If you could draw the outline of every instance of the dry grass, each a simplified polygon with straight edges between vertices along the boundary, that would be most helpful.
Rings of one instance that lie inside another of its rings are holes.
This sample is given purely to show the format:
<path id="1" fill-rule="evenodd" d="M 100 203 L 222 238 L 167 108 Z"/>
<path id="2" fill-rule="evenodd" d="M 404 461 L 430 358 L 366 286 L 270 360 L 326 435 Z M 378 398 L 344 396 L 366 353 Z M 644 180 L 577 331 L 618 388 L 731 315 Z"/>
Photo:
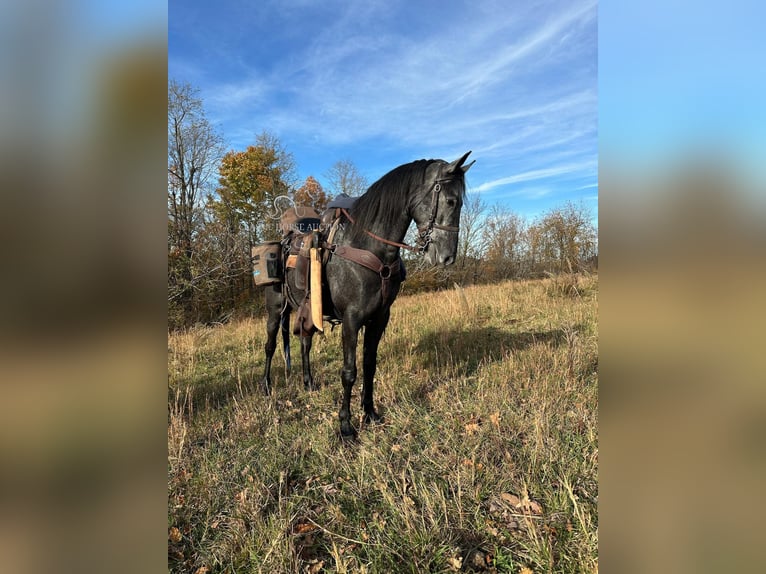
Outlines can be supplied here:
<path id="1" fill-rule="evenodd" d="M 213 328 L 199 328 L 169 337 L 168 451 L 169 569 L 175 572 L 274 572 L 447 572 L 469 569 L 516 573 L 526 566 L 535 572 L 597 572 L 597 277 L 576 278 L 576 293 L 551 279 L 462 288 L 401 298 L 393 305 L 391 322 L 380 348 L 375 400 L 386 424 L 361 430 L 358 442 L 348 446 L 338 439 L 341 353 L 339 328 L 315 339 L 312 359 L 319 392 L 304 392 L 298 366 L 286 379 L 281 356 L 274 357 L 274 395 L 264 398 L 258 385 L 263 363 L 264 320 L 255 319 Z M 361 425 L 358 382 L 352 406 L 357 427 Z M 299 341 L 292 339 L 293 356 L 299 364 Z"/>

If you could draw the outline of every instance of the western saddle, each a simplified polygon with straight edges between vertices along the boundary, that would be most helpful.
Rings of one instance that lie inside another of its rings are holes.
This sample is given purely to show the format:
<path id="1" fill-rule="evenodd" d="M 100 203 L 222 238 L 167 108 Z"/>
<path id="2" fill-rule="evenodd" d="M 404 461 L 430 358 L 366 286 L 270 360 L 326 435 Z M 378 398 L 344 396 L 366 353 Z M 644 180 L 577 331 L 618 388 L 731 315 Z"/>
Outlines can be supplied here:
<path id="1" fill-rule="evenodd" d="M 297 289 L 305 293 L 301 300 L 297 299 L 298 294 L 292 292 L 287 281 L 283 281 L 283 294 L 298 310 L 293 332 L 305 336 L 310 336 L 317 330 L 322 330 L 322 325 L 315 325 L 320 315 L 334 326 L 340 323 L 340 318 L 330 314 L 312 313 L 312 301 L 321 307 L 322 293 L 316 294 L 311 298 L 311 288 L 323 290 L 324 277 L 319 280 L 311 280 L 311 248 L 317 249 L 322 266 L 314 266 L 314 270 L 323 268 L 333 255 L 346 259 L 368 268 L 379 275 L 381 279 L 381 292 L 384 302 L 390 297 L 390 278 L 405 277 L 405 269 L 400 257 L 391 265 L 384 264 L 374 253 L 346 245 L 336 245 L 334 241 L 337 231 L 344 220 L 353 221 L 349 213 L 356 199 L 342 193 L 332 201 L 321 216 L 313 209 L 301 207 L 293 208 L 285 212 L 281 220 L 284 270 L 295 269 L 294 282 Z"/>

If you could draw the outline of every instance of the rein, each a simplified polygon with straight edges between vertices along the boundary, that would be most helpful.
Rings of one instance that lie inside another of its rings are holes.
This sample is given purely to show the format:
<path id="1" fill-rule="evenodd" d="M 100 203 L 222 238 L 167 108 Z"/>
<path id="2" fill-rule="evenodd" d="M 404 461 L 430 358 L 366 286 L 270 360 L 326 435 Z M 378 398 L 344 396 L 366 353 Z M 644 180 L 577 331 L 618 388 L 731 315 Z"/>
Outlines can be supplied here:
<path id="1" fill-rule="evenodd" d="M 388 240 L 377 235 L 373 233 L 368 230 L 364 230 L 365 233 L 371 237 L 383 243 L 413 251 L 418 251 L 418 248 L 409 245 L 404 243 L 400 243 Z M 341 211 L 349 221 L 354 225 L 355 221 L 348 212 L 345 208 L 341 208 Z"/>
<path id="2" fill-rule="evenodd" d="M 432 188 L 431 211 L 430 218 L 424 227 L 418 227 L 419 235 L 417 239 L 418 247 L 411 246 L 405 243 L 400 243 L 383 238 L 365 229 L 364 232 L 369 236 L 383 243 L 415 252 L 421 254 L 425 252 L 428 246 L 432 241 L 431 236 L 433 229 L 437 229 L 450 232 L 459 232 L 459 226 L 451 226 L 436 224 L 435 222 L 437 214 L 438 204 L 438 200 L 442 182 L 451 181 L 452 178 L 436 179 Z M 355 221 L 344 207 L 340 210 L 353 225 Z"/>

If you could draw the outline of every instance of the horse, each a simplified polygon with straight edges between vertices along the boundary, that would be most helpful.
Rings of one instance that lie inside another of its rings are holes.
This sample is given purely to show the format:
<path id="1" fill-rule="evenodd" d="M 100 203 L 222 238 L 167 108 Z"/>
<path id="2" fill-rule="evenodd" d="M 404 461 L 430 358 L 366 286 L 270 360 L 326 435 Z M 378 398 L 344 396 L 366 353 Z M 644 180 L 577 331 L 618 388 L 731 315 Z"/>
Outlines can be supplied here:
<path id="1" fill-rule="evenodd" d="M 457 252 L 460 215 L 465 196 L 465 174 L 475 161 L 465 164 L 470 151 L 450 163 L 440 159 L 418 160 L 393 169 L 371 185 L 349 210 L 342 210 L 342 219 L 331 244 L 321 245 L 331 253 L 323 269 L 325 319 L 342 324 L 343 364 L 340 375 L 343 393 L 339 415 L 341 438 L 352 438 L 358 435 L 351 421 L 350 399 L 357 376 L 356 352 L 360 328 L 364 326 L 363 377 L 361 400 L 365 424 L 382 421 L 374 406 L 373 392 L 379 342 L 389 322 L 391 306 L 399 291 L 403 273 L 399 249 L 406 249 L 423 254 L 431 265 L 447 266 L 454 263 Z M 289 318 L 291 310 L 296 310 L 307 294 L 296 285 L 295 269 L 285 269 L 284 285 L 266 286 L 267 338 L 264 348 L 266 357 L 262 386 L 267 395 L 271 390 L 270 370 L 278 332 L 281 327 L 289 371 Z M 300 337 L 304 387 L 315 390 L 309 359 L 313 334 L 302 332 Z M 419 229 L 415 247 L 402 243 L 413 219 Z"/>

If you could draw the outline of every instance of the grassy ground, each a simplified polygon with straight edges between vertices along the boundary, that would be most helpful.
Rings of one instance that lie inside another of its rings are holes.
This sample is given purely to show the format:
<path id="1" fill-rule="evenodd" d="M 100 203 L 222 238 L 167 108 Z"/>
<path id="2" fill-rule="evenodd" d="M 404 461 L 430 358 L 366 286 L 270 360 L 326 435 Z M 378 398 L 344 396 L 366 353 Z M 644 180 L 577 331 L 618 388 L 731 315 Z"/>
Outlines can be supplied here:
<path id="1" fill-rule="evenodd" d="M 177 572 L 311 572 L 597 572 L 597 335 L 597 277 L 503 283 L 400 298 L 393 304 L 391 321 L 380 347 L 375 399 L 384 425 L 363 427 L 359 402 L 361 379 L 355 384 L 351 411 L 360 434 L 356 443 L 346 444 L 339 440 L 337 415 L 341 390 L 339 374 L 342 358 L 339 328 L 315 339 L 312 356 L 319 392 L 307 393 L 302 386 L 298 340 L 292 340 L 293 371 L 286 380 L 280 350 L 274 358 L 274 395 L 264 398 L 258 385 L 263 366 L 264 319 L 254 319 L 212 328 L 199 328 L 169 336 L 168 515 L 170 571 Z"/>

